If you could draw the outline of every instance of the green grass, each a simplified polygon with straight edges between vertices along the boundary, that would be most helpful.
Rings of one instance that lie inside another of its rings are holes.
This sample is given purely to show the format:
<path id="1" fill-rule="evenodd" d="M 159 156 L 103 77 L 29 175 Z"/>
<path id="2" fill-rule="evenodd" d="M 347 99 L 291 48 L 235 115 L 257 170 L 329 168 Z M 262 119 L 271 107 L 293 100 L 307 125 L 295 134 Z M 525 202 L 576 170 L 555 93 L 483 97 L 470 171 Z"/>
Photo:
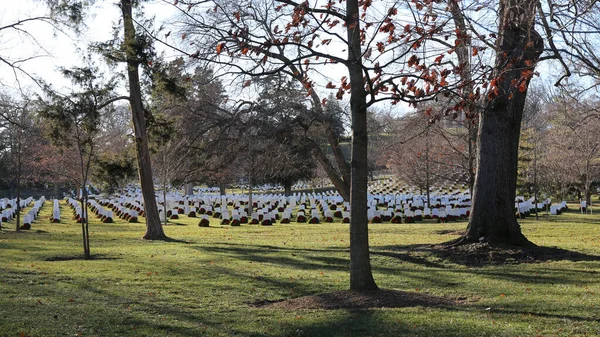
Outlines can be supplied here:
<path id="1" fill-rule="evenodd" d="M 450 224 L 377 224 L 370 227 L 373 272 L 379 287 L 415 292 L 461 300 L 461 304 L 450 307 L 406 307 L 394 309 L 343 310 L 281 310 L 256 308 L 251 304 L 259 301 L 284 299 L 348 288 L 348 226 L 340 224 L 293 224 L 268 227 L 244 224 L 240 227 L 218 226 L 216 221 L 208 228 L 198 228 L 196 219 L 182 218 L 164 229 L 174 242 L 147 242 L 140 239 L 144 232 L 144 224 L 129 224 L 119 220 L 114 224 L 91 223 L 90 231 L 93 260 L 85 261 L 82 257 L 80 225 L 67 221 L 56 225 L 37 220 L 30 231 L 15 233 L 13 223 L 5 224 L 0 234 L 0 336 L 367 336 L 600 336 L 600 215 L 584 216 L 571 212 L 544 221 L 524 220 L 522 224 L 525 235 L 539 245 L 554 246 L 586 254 L 588 258 L 577 261 L 556 261 L 533 264 L 516 264 L 469 267 L 450 263 L 428 252 L 410 248 L 417 245 L 438 243 L 452 239 L 455 235 L 439 235 L 436 231 L 464 229 L 466 222 Z M 49 218 L 51 205 L 49 201 L 43 209 L 41 219 Z M 63 207 L 63 218 L 69 212 Z"/>

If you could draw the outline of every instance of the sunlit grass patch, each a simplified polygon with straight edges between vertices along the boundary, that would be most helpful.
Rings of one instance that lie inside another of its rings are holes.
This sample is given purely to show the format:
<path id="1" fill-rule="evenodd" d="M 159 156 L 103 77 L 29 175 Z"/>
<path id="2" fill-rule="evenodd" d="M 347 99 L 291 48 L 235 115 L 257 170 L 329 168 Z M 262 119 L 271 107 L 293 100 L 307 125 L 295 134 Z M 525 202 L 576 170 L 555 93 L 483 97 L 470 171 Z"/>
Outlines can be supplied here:
<path id="1" fill-rule="evenodd" d="M 0 336 L 61 336 L 199 336 L 486 336 L 571 336 L 600 335 L 600 281 L 600 216 L 579 215 L 574 211 L 537 221 L 529 218 L 521 222 L 525 235 L 536 244 L 570 250 L 588 256 L 585 260 L 562 259 L 523 264 L 495 264 L 476 267 L 454 263 L 424 248 L 456 238 L 467 222 L 444 224 L 429 222 L 413 224 L 378 224 L 369 226 L 374 277 L 381 288 L 448 299 L 457 305 L 445 306 L 414 305 L 396 308 L 377 308 L 356 310 L 284 309 L 261 307 L 256 304 L 348 289 L 349 247 L 348 226 L 339 223 L 311 225 L 307 224 L 220 226 L 215 218 L 207 228 L 197 227 L 198 221 L 184 216 L 165 227 L 165 233 L 175 240 L 150 242 L 141 239 L 144 232 L 144 223 L 130 224 L 118 219 L 112 224 L 104 224 L 92 218 L 90 229 L 92 260 L 84 261 L 81 243 L 81 226 L 68 218 L 68 209 L 63 207 L 63 221 L 57 225 L 46 222 L 51 208 L 48 203 L 30 231 L 16 233 L 9 223 L 0 234 Z"/>

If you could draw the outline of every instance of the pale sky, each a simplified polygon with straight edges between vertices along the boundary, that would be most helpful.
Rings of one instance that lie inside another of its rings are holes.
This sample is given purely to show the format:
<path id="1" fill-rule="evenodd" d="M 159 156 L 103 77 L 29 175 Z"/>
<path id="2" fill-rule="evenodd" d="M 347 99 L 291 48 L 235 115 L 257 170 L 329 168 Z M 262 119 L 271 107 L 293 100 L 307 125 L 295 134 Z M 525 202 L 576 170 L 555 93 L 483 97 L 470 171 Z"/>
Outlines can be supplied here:
<path id="1" fill-rule="evenodd" d="M 65 92 L 72 85 L 56 70 L 60 67 L 70 67 L 81 64 L 80 54 L 86 51 L 88 45 L 93 42 L 107 41 L 111 38 L 113 24 L 117 23 L 121 13 L 116 0 L 96 0 L 96 4 L 90 12 L 90 18 L 86 19 L 87 28 L 79 36 L 69 31 L 61 32 L 57 31 L 48 24 L 40 22 L 28 22 L 20 26 L 31 36 L 8 29 L 0 31 L 0 57 L 12 61 L 25 58 L 32 58 L 20 64 L 24 71 L 35 77 L 39 77 L 48 82 L 61 91 Z M 2 11 L 0 18 L 0 26 L 8 25 L 27 18 L 45 14 L 47 10 L 40 0 L 0 0 Z M 0 89 L 5 92 L 18 93 L 18 89 L 22 88 L 29 92 L 35 92 L 40 91 L 31 79 L 21 73 L 15 74 L 11 68 L 4 64 L 0 64 Z M 156 16 L 155 27 L 160 26 L 164 21 L 172 18 L 177 12 L 171 5 L 159 0 L 144 1 L 144 12 L 146 17 Z M 331 65 L 323 75 L 330 76 L 335 79 L 339 79 L 347 71 L 339 64 L 336 69 Z M 324 84 L 327 80 L 317 90 L 321 91 L 324 98 L 331 92 L 335 94 L 336 90 L 324 89 Z M 178 56 L 176 52 L 169 50 L 162 50 L 168 58 Z M 402 113 L 409 109 L 403 104 L 399 104 L 392 110 L 398 110 Z M 237 97 L 252 95 L 252 89 L 244 92 L 232 94 Z M 163 46 L 158 43 L 155 46 L 159 52 Z M 104 62 L 99 59 L 98 66 L 103 66 Z"/>
<path id="2" fill-rule="evenodd" d="M 57 87 L 68 86 L 69 82 L 64 80 L 57 71 L 58 67 L 68 67 L 80 64 L 80 52 L 77 47 L 85 51 L 89 43 L 109 40 L 111 36 L 113 23 L 117 23 L 120 16 L 120 9 L 115 5 L 116 1 L 108 0 L 99 0 L 91 12 L 91 16 L 87 23 L 88 27 L 79 36 L 69 31 L 61 32 L 57 31 L 48 24 L 40 22 L 28 22 L 18 26 L 31 34 L 31 36 L 9 29 L 1 30 L 0 35 L 0 57 L 13 61 L 20 59 L 35 57 L 19 64 L 22 68 L 30 74 L 41 78 L 52 83 Z M 0 0 L 3 5 L 0 20 L 0 26 L 5 26 L 30 17 L 46 14 L 46 9 L 39 1 L 31 0 Z M 17 81 L 13 72 L 6 64 L 0 64 L 0 82 L 4 89 L 13 90 L 20 85 L 24 87 L 32 86 L 33 82 L 21 73 L 17 74 Z M 170 17 L 175 13 L 173 7 L 158 0 L 150 1 L 144 5 L 147 17 L 156 16 L 157 26 Z"/>

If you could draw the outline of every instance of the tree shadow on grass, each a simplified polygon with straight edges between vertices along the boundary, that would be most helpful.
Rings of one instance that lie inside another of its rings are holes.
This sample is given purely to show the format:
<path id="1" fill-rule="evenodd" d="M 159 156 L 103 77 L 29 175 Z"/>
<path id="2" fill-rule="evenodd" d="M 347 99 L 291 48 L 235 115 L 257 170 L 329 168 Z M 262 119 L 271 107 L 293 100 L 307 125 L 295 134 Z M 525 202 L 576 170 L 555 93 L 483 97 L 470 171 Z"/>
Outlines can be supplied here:
<path id="1" fill-rule="evenodd" d="M 168 237 L 161 241 L 172 243 L 177 243 L 190 244 L 193 242 L 180 239 L 170 238 L 172 237 Z"/>
<path id="2" fill-rule="evenodd" d="M 490 264 L 508 264 L 537 263 L 557 261 L 569 261 L 573 262 L 588 261 L 600 261 L 600 256 L 573 251 L 555 247 L 535 246 L 526 248 L 522 247 L 501 245 L 494 245 L 487 243 L 474 243 L 456 246 L 437 245 L 432 247 L 432 253 L 441 258 L 452 262 L 458 264 L 469 266 L 480 266 Z"/>
<path id="3" fill-rule="evenodd" d="M 44 230 L 40 230 L 24 229 L 22 228 L 18 231 L 14 230 L 14 225 L 12 224 L 8 224 L 4 223 L 0 229 L 0 233 L 10 235 L 16 235 L 37 234 L 46 234 L 50 232 Z"/>
<path id="4" fill-rule="evenodd" d="M 534 317 L 541 317 L 545 318 L 554 319 L 569 320 L 579 322 L 588 322 L 597 323 L 599 318 L 597 314 L 595 316 L 597 317 L 586 317 L 582 315 L 580 316 L 562 314 L 556 313 L 558 314 L 540 312 L 530 311 L 516 310 L 503 308 L 502 310 L 498 310 L 490 309 L 488 312 L 503 314 L 512 314 L 529 316 Z"/>
<path id="5" fill-rule="evenodd" d="M 418 251 L 425 252 L 428 250 L 422 248 L 410 249 L 403 250 L 394 248 L 394 251 L 389 251 L 389 247 L 385 247 L 386 251 L 379 250 L 375 250 L 371 251 L 371 254 L 377 256 L 381 256 L 394 258 L 405 262 L 414 264 L 419 265 L 430 268 L 448 268 L 448 266 L 438 262 L 436 262 L 426 258 L 426 256 L 420 256 L 414 253 Z"/>
<path id="6" fill-rule="evenodd" d="M 347 270 L 349 259 L 331 256 L 332 253 L 346 252 L 347 249 L 328 248 L 318 249 L 310 249 L 287 247 L 264 245 L 249 245 L 230 243 L 220 243 L 209 246 L 193 246 L 195 250 L 227 255 L 237 259 L 261 263 L 268 263 L 310 270 L 319 270 L 325 268 L 333 270 Z"/>
<path id="7" fill-rule="evenodd" d="M 168 222 L 166 225 L 163 224 L 163 226 L 169 227 L 170 226 L 190 226 L 189 224 L 173 221 Z"/>
<path id="8" fill-rule="evenodd" d="M 55 256 L 51 256 L 44 259 L 44 261 L 52 262 L 69 261 L 80 260 L 84 261 L 86 260 L 83 255 L 71 255 Z M 111 256 L 103 254 L 92 254 L 89 260 L 89 261 L 96 260 L 117 260 L 122 259 L 119 257 Z"/>
<path id="9" fill-rule="evenodd" d="M 487 243 L 474 243 L 455 246 L 442 245 L 409 245 L 387 246 L 376 247 L 376 251 L 372 254 L 395 257 L 410 262 L 424 265 L 428 267 L 439 267 L 443 269 L 444 265 L 429 261 L 423 258 L 415 257 L 415 252 L 424 252 L 436 257 L 442 261 L 447 261 L 456 264 L 472 267 L 477 267 L 487 265 L 496 265 L 530 263 L 539 263 L 555 261 L 570 261 L 574 262 L 585 261 L 600 261 L 600 256 L 596 255 L 587 254 L 555 247 L 536 246 L 527 248 L 514 246 L 492 244 Z"/>
<path id="10" fill-rule="evenodd" d="M 306 296 L 279 301 L 259 301 L 251 304 L 258 308 L 291 310 L 306 309 L 334 310 L 341 309 L 357 309 L 380 308 L 398 308 L 419 306 L 426 307 L 452 307 L 461 304 L 454 300 L 443 297 L 434 296 L 423 293 L 379 289 L 371 291 L 357 291 L 345 290 Z"/>

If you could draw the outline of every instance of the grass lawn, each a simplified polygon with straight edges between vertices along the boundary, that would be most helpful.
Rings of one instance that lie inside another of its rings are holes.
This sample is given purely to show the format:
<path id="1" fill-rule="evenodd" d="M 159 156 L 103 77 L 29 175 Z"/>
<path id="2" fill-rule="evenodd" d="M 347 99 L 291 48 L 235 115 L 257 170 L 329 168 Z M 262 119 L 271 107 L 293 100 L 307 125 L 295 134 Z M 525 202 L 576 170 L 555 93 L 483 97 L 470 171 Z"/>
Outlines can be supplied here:
<path id="1" fill-rule="evenodd" d="M 447 224 L 426 223 L 393 225 L 379 224 L 369 226 L 373 272 L 379 287 L 446 298 L 456 304 L 441 306 L 408 305 L 403 307 L 353 310 L 287 310 L 259 307 L 254 304 L 347 289 L 349 285 L 348 264 L 349 237 L 347 224 L 292 224 L 267 227 L 246 224 L 239 227 L 219 226 L 216 218 L 209 228 L 198 228 L 198 220 L 185 217 L 166 227 L 165 231 L 174 242 L 147 242 L 140 239 L 144 232 L 144 223 L 131 224 L 118 220 L 112 224 L 103 224 L 94 219 L 90 226 L 91 248 L 94 260 L 82 260 L 81 226 L 69 220 L 55 225 L 43 220 L 49 218 L 52 204 L 48 201 L 31 230 L 17 233 L 12 223 L 4 223 L 0 235 L 0 336 L 397 336 L 600 336 L 600 215 L 584 216 L 572 212 L 550 217 L 549 221 L 522 220 L 524 234 L 537 245 L 552 246 L 580 253 L 577 258 L 525 264 L 494 264 L 477 267 L 453 263 L 423 249 L 418 249 L 419 245 L 440 243 L 457 237 L 453 231 L 465 229 L 466 222 Z M 71 214 L 63 204 L 63 219 Z"/>

